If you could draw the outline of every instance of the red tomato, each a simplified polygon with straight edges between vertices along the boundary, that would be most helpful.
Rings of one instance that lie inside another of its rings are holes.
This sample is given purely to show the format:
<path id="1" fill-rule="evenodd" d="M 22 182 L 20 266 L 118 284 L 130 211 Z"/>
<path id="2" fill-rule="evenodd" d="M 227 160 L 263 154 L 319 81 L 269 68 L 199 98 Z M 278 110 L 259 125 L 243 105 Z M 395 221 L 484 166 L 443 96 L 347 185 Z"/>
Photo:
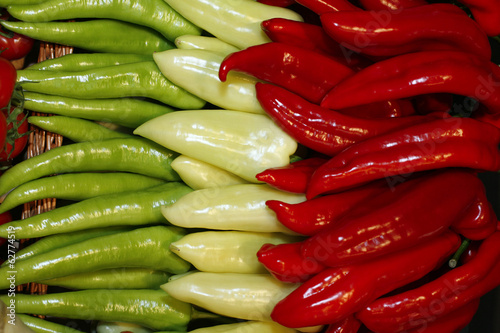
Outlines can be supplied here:
<path id="1" fill-rule="evenodd" d="M 34 43 L 33 39 L 26 36 L 15 33 L 9 32 L 4 29 L 0 25 L 0 56 L 6 59 L 10 60 L 14 60 L 22 58 L 26 56 L 30 52 L 33 47 Z M 0 19 L 7 20 L 9 17 L 8 13 L 2 13 Z"/>
<path id="2" fill-rule="evenodd" d="M 17 76 L 17 72 L 15 68 L 12 63 L 8 60 L 4 58 L 0 57 L 0 109 L 2 109 L 7 106 L 8 106 L 15 88 Z"/>
<path id="3" fill-rule="evenodd" d="M 5 116 L 4 117 L 3 113 L 0 113 L 0 147 L 4 147 L 6 141 L 7 133 L 7 124 Z"/>
<path id="4" fill-rule="evenodd" d="M 10 107 L 12 108 L 9 114 L 6 109 L 3 109 L 1 113 L 7 120 L 7 129 L 5 143 L 0 151 L 0 161 L 8 161 L 13 159 L 19 155 L 25 148 L 28 140 L 28 136 L 27 134 L 29 125 L 24 113 L 21 108 Z"/>

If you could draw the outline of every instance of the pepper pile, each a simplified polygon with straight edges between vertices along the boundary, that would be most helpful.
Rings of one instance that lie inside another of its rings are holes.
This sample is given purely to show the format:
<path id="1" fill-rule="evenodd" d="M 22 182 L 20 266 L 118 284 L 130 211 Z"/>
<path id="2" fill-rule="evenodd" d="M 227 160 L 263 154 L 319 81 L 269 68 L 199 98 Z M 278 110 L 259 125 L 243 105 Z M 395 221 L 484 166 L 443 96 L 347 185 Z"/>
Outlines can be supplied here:
<path id="1" fill-rule="evenodd" d="M 71 143 L 13 165 L 0 177 L 1 213 L 28 201 L 54 196 L 72 202 L 54 210 L 0 226 L 0 237 L 41 238 L 0 267 L 0 288 L 9 288 L 9 263 L 17 270 L 15 284 L 37 282 L 69 289 L 61 293 L 16 296 L 16 312 L 77 319 L 127 322 L 149 331 L 187 331 L 198 318 L 229 324 L 198 328 L 196 332 L 248 330 L 258 332 L 459 332 L 474 316 L 481 296 L 500 285 L 500 225 L 478 173 L 500 171 L 500 101 L 498 93 L 500 70 L 491 60 L 489 37 L 498 33 L 497 6 L 465 3 L 461 6 L 417 0 L 384 1 L 364 0 L 356 4 L 343 0 L 268 0 L 260 2 L 244 0 L 134 0 L 135 6 L 110 1 L 60 0 L 0 0 L 17 22 L 1 22 L 4 28 L 42 40 L 73 45 L 83 52 L 36 64 L 17 72 L 27 109 L 61 116 L 27 118 L 32 125 L 63 135 Z M 120 132 L 97 125 L 94 119 L 121 126 Z M 33 327 L 41 324 L 28 317 L 19 317 Z M 9 303 L 9 294 L 0 298 Z M 482 15 L 486 7 L 492 15 Z"/>

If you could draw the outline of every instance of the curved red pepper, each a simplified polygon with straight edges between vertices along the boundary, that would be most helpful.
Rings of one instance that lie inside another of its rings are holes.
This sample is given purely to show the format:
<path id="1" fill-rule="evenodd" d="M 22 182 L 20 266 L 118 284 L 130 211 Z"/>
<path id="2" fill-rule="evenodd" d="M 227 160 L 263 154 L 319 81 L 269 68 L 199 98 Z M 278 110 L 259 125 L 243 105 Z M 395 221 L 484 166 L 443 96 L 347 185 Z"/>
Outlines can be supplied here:
<path id="1" fill-rule="evenodd" d="M 347 0 L 296 0 L 296 2 L 305 7 L 309 9 L 317 14 L 322 14 L 328 12 L 333 12 L 355 10 L 361 10 L 361 8 L 357 7 Z"/>
<path id="2" fill-rule="evenodd" d="M 498 1 L 494 0 L 461 0 L 457 1 L 467 6 L 471 12 L 474 18 L 486 33 L 489 36 L 496 36 L 500 34 L 500 10 Z"/>
<path id="3" fill-rule="evenodd" d="M 478 100 L 485 105 L 490 113 L 500 113 L 500 69 L 496 64 L 478 57 L 470 53 L 455 51 L 423 51 L 393 57 L 376 63 L 358 72 L 340 83 L 326 95 L 320 105 L 326 108 L 338 109 L 387 100 L 407 98 L 430 93 L 451 93 L 464 96 Z"/>
<path id="4" fill-rule="evenodd" d="M 384 10 L 397 11 L 401 10 L 405 8 L 409 8 L 428 4 L 428 2 L 424 0 L 359 0 L 364 9 L 369 10 L 377 10 L 379 11 Z"/>
<path id="5" fill-rule="evenodd" d="M 325 265 L 335 267 L 360 263 L 408 248 L 438 235 L 449 229 L 450 225 L 462 216 L 474 202 L 476 197 L 484 188 L 482 181 L 473 173 L 466 169 L 451 169 L 434 172 L 408 180 L 363 202 L 367 211 L 363 214 L 347 214 L 337 223 L 326 228 L 304 241 L 301 252 L 305 258 L 312 258 Z"/>
<path id="6" fill-rule="evenodd" d="M 285 191 L 295 193 L 305 193 L 310 178 L 315 170 L 321 165 L 325 163 L 327 159 L 315 157 L 294 162 L 286 166 L 268 169 L 256 175 L 257 180 L 262 181 L 275 188 Z"/>
<path id="7" fill-rule="evenodd" d="M 458 7 L 452 4 L 442 3 L 437 3 L 405 9 L 397 12 L 388 13 L 373 11 L 352 11 L 324 13 L 320 18 L 322 25 L 328 35 L 345 47 L 366 55 L 380 57 L 387 57 L 419 51 L 444 50 L 452 50 L 469 52 L 488 61 L 491 56 L 491 47 L 487 36 L 477 23 Z"/>
<path id="8" fill-rule="evenodd" d="M 282 325 L 292 328 L 325 325 L 339 321 L 362 309 L 379 297 L 411 282 L 419 279 L 443 263 L 458 247 L 461 239 L 454 232 L 447 232 L 431 240 L 397 253 L 385 256 L 376 260 L 364 262 L 364 264 L 325 269 L 302 284 L 286 297 L 276 304 L 271 314 L 271 318 Z"/>
<path id="9" fill-rule="evenodd" d="M 497 222 L 498 220 L 492 204 L 488 200 L 484 186 L 477 194 L 477 197 L 474 202 L 464 214 L 451 225 L 451 229 L 470 240 L 481 240 L 486 238 L 495 232 L 497 227 Z"/>
<path id="10" fill-rule="evenodd" d="M 384 181 L 374 182 L 347 191 L 319 197 L 296 204 L 291 204 L 276 200 L 270 200 L 266 201 L 267 207 L 274 211 L 279 222 L 291 230 L 303 235 L 313 235 L 319 233 L 330 225 L 340 220 L 342 216 L 354 209 L 359 214 L 361 210 L 360 207 L 365 207 L 360 203 L 371 197 L 389 189 Z"/>
<path id="11" fill-rule="evenodd" d="M 362 56 L 342 46 L 331 38 L 324 30 L 321 26 L 310 23 L 303 22 L 281 18 L 272 18 L 261 23 L 262 29 L 270 39 L 274 42 L 282 43 L 296 46 L 327 55 L 333 58 L 343 64 L 355 70 L 364 68 L 373 63 L 373 62 Z"/>
<path id="12" fill-rule="evenodd" d="M 438 318 L 431 322 L 420 321 L 417 326 L 419 327 L 412 330 L 406 331 L 406 333 L 443 333 L 447 332 L 452 333 L 460 333 L 470 322 L 474 316 L 478 309 L 480 301 L 479 299 L 476 299 L 454 311 L 442 317 Z"/>
<path id="13" fill-rule="evenodd" d="M 300 253 L 301 242 L 295 243 L 286 243 L 277 245 L 269 244 L 264 244 L 257 253 L 257 258 L 272 275 L 281 281 L 289 283 L 297 283 L 304 282 L 316 274 L 322 271 L 325 267 L 311 258 L 303 258 Z"/>
<path id="14" fill-rule="evenodd" d="M 311 178 L 306 194 L 309 199 L 321 194 L 337 192 L 375 180 L 384 178 L 391 182 L 397 182 L 401 179 L 405 179 L 404 175 L 434 169 L 452 167 L 462 167 L 488 171 L 498 171 L 500 167 L 500 153 L 498 148 L 500 141 L 500 129 L 488 124 L 469 118 L 447 118 L 416 125 L 368 139 L 350 146 L 321 166 L 316 170 Z"/>
<path id="15" fill-rule="evenodd" d="M 357 333 L 360 327 L 361 327 L 361 323 L 360 321 L 356 319 L 354 315 L 351 315 L 338 322 L 329 325 L 324 333 Z"/>
<path id="16" fill-rule="evenodd" d="M 397 130 L 416 124 L 430 121 L 438 116 L 433 114 L 424 116 L 420 115 L 390 118 L 366 118 L 354 117 L 318 106 L 283 88 L 269 84 L 256 83 L 256 95 L 262 107 L 271 118 L 286 132 L 301 144 L 317 152 L 330 156 L 334 155 L 353 144 L 381 134 Z"/>
<path id="17" fill-rule="evenodd" d="M 225 81 L 229 72 L 234 70 L 248 74 L 264 81 L 278 85 L 314 103 L 319 103 L 326 93 L 339 82 L 355 73 L 352 69 L 328 56 L 295 46 L 276 42 L 271 42 L 250 47 L 231 54 L 222 61 L 219 71 L 219 77 L 221 81 Z"/>
<path id="18" fill-rule="evenodd" d="M 500 285 L 500 232 L 496 232 L 482 242 L 475 257 L 465 264 L 454 269 L 444 274 L 432 281 L 420 287 L 399 294 L 378 299 L 362 310 L 356 315 L 367 327 L 375 331 L 392 332 L 400 332 L 413 328 L 412 323 L 428 320 L 433 317 L 444 316 L 458 309 L 479 298 L 488 292 Z M 439 302 L 438 307 L 435 302 Z"/>

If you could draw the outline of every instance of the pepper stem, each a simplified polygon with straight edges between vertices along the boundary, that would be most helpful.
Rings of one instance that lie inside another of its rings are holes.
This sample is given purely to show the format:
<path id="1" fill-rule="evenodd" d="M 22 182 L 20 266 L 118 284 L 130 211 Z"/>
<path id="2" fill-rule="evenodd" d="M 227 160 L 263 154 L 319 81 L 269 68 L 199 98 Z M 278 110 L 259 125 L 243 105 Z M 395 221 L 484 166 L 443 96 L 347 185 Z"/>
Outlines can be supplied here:
<path id="1" fill-rule="evenodd" d="M 462 243 L 451 259 L 449 260 L 448 264 L 450 268 L 454 268 L 457 266 L 458 262 L 458 261 L 462 255 L 467 249 L 469 246 L 471 242 L 471 240 L 469 239 L 464 239 L 462 242 Z"/>

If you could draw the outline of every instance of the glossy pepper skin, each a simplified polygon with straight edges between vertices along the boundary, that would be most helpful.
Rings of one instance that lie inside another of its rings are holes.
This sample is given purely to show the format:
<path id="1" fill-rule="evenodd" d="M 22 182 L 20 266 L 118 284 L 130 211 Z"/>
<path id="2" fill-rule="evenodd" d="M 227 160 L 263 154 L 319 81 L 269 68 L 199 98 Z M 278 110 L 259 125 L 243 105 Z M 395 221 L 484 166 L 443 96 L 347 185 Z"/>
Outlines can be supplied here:
<path id="1" fill-rule="evenodd" d="M 420 123 L 427 123 L 442 116 L 433 114 L 423 116 L 419 115 L 402 117 L 384 118 L 365 118 L 352 116 L 322 107 L 310 102 L 299 96 L 283 88 L 258 82 L 256 86 L 257 98 L 265 112 L 286 132 L 301 144 L 313 150 L 329 156 L 333 156 L 355 143 L 389 132 L 402 129 Z"/>
<path id="2" fill-rule="evenodd" d="M 479 299 L 476 299 L 454 311 L 444 316 L 435 319 L 430 322 L 426 322 L 422 321 L 418 323 L 418 327 L 412 330 L 406 331 L 408 333 L 441 333 L 445 332 L 456 333 L 460 333 L 470 322 L 477 311 L 480 301 Z"/>
<path id="3" fill-rule="evenodd" d="M 410 8 L 425 5 L 429 3 L 424 0 L 361 0 L 360 2 L 363 8 L 367 10 L 378 10 L 378 11 L 382 10 L 399 11 L 405 8 Z"/>
<path id="4" fill-rule="evenodd" d="M 477 193 L 477 197 L 464 214 L 451 225 L 451 229 L 453 230 L 467 239 L 472 240 L 483 240 L 492 234 L 496 231 L 498 219 L 492 205 L 486 195 L 485 187 Z"/>
<path id="5" fill-rule="evenodd" d="M 284 326 L 297 328 L 324 324 L 325 325 L 342 320 L 348 316 L 362 309 L 379 297 L 385 294 L 420 278 L 442 264 L 445 259 L 457 249 L 460 244 L 460 237 L 452 232 L 447 232 L 431 240 L 405 250 L 371 261 L 358 265 L 345 266 L 338 268 L 327 268 L 301 285 L 286 297 L 276 304 L 271 314 L 271 318 Z"/>
<path id="6" fill-rule="evenodd" d="M 451 169 L 431 173 L 410 179 L 371 198 L 364 200 L 363 205 L 368 207 L 363 207 L 360 214 L 357 210 L 347 214 L 335 224 L 328 227 L 304 241 L 301 252 L 305 258 L 312 258 L 325 265 L 332 267 L 337 267 L 345 265 L 360 264 L 364 261 L 374 260 L 388 254 L 403 250 L 432 238 L 448 230 L 451 224 L 461 217 L 473 203 L 477 193 L 483 190 L 484 186 L 478 177 L 467 169 Z"/>
<path id="7" fill-rule="evenodd" d="M 500 140 L 500 129 L 488 124 L 469 118 L 448 118 L 420 124 L 374 137 L 350 146 L 318 168 L 312 176 L 306 194 L 307 198 L 312 198 L 320 194 L 337 192 L 375 180 L 384 178 L 391 182 L 399 182 L 407 174 L 434 169 L 453 167 L 462 167 L 487 171 L 498 171 L 500 167 L 500 155 L 498 147 Z"/>
<path id="8" fill-rule="evenodd" d="M 319 103 L 325 95 L 329 91 L 342 80 L 354 74 L 354 70 L 328 56 L 299 47 L 282 43 L 272 42 L 250 47 L 231 54 L 222 61 L 219 71 L 219 77 L 221 81 L 225 81 L 228 73 L 232 70 L 238 71 L 255 77 L 261 80 L 278 85 L 297 94 L 314 103 Z"/>
<path id="9" fill-rule="evenodd" d="M 404 9 L 391 14 L 390 19 L 385 20 L 377 19 L 381 14 L 374 11 L 355 11 L 333 12 L 322 14 L 320 18 L 322 26 L 329 35 L 341 45 L 366 55 L 380 57 L 387 57 L 414 52 L 436 50 L 452 50 L 469 52 L 485 60 L 489 60 L 491 56 L 491 48 L 487 36 L 478 24 L 461 9 L 453 4 L 441 3 L 436 3 Z"/>
<path id="10" fill-rule="evenodd" d="M 496 232 L 482 242 L 476 255 L 468 262 L 442 275 L 434 280 L 415 289 L 378 299 L 357 313 L 357 317 L 369 328 L 375 331 L 400 332 L 412 328 L 411 324 L 426 319 L 430 316 L 444 316 L 464 306 L 485 294 L 500 284 L 500 232 Z M 436 299 L 435 295 L 439 295 L 443 301 L 437 314 L 433 305 Z"/>
<path id="11" fill-rule="evenodd" d="M 352 210 L 356 210 L 360 207 L 360 203 L 372 196 L 377 195 L 381 192 L 388 189 L 384 181 L 378 181 L 338 193 L 322 196 L 296 204 L 292 204 L 277 200 L 270 200 L 266 201 L 267 207 L 274 211 L 279 222 L 291 230 L 303 235 L 313 235 L 319 233 L 330 225 L 335 223 Z"/>
<path id="12" fill-rule="evenodd" d="M 354 10 L 361 10 L 361 8 L 357 7 L 347 0 L 296 0 L 296 2 L 303 6 L 320 15 L 327 12 L 334 12 Z"/>
<path id="13" fill-rule="evenodd" d="M 492 62 L 468 53 L 457 51 L 423 51 L 396 56 L 376 63 L 358 72 L 340 83 L 328 93 L 321 102 L 321 106 L 333 109 L 343 108 L 385 100 L 407 98 L 429 93 L 451 93 L 468 97 L 478 100 L 492 113 L 500 113 L 500 90 L 496 88 L 500 81 L 500 68 Z"/>
<path id="14" fill-rule="evenodd" d="M 275 188 L 285 191 L 296 193 L 305 193 L 310 178 L 315 170 L 321 165 L 325 163 L 327 159 L 319 157 L 312 157 L 306 159 L 297 161 L 283 167 L 270 168 L 256 175 L 257 180 L 262 181 Z"/>
<path id="15" fill-rule="evenodd" d="M 257 252 L 257 257 L 259 261 L 274 277 L 283 282 L 294 283 L 306 282 L 311 277 L 325 269 L 325 266 L 319 263 L 315 260 L 311 258 L 304 258 L 301 254 L 301 250 L 302 242 L 297 242 L 295 243 L 290 243 L 274 245 L 275 244 L 264 244 Z"/>
<path id="16" fill-rule="evenodd" d="M 272 18 L 261 23 L 261 27 L 268 37 L 274 42 L 288 44 L 297 46 L 329 56 L 353 69 L 358 70 L 372 64 L 372 61 L 356 53 L 339 44 L 329 36 L 321 26 L 315 24 L 280 18 Z"/>

